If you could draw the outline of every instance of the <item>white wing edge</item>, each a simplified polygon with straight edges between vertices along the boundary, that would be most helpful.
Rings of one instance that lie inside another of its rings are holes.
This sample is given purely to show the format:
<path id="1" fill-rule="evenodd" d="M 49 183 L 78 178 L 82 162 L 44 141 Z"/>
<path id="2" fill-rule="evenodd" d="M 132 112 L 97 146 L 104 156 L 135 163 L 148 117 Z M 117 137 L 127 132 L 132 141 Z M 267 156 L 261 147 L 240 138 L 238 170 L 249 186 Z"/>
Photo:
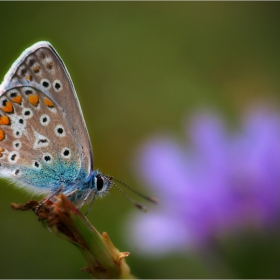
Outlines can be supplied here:
<path id="1" fill-rule="evenodd" d="M 15 74 L 15 71 L 19 66 L 25 59 L 26 57 L 38 49 L 42 47 L 46 47 L 50 49 L 52 49 L 53 48 L 51 44 L 49 42 L 45 41 L 41 41 L 34 44 L 28 48 L 23 51 L 21 55 L 17 58 L 10 68 L 6 75 L 5 74 L 4 79 L 0 86 L 0 97 L 9 87 L 9 85 L 11 81 L 11 77 Z"/>

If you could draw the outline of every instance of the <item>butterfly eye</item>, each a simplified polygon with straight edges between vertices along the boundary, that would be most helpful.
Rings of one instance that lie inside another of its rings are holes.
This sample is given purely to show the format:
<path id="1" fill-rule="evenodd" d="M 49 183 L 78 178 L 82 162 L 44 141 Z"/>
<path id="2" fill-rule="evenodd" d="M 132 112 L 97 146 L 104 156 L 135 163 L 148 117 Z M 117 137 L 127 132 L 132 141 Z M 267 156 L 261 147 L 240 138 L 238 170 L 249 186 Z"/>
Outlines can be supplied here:
<path id="1" fill-rule="evenodd" d="M 104 185 L 104 183 L 103 178 L 99 175 L 97 175 L 96 178 L 97 180 L 96 181 L 97 191 L 101 191 Z"/>

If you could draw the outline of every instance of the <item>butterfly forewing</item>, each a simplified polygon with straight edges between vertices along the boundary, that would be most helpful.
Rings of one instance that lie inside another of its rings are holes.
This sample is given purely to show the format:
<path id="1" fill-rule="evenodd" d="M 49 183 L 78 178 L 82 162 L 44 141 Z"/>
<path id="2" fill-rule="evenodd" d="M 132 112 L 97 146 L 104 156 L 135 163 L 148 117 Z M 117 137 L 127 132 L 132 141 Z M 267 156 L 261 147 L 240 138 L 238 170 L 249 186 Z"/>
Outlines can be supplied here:
<path id="1" fill-rule="evenodd" d="M 7 91 L 19 85 L 41 89 L 40 92 L 43 93 L 57 104 L 66 119 L 70 133 L 75 145 L 82 167 L 89 173 L 92 169 L 92 150 L 87 130 L 80 106 L 74 87 L 69 74 L 64 64 L 55 50 L 48 42 L 39 42 L 26 50 L 13 65 L 5 77 L 4 81 L 0 89 L 0 95 Z"/>

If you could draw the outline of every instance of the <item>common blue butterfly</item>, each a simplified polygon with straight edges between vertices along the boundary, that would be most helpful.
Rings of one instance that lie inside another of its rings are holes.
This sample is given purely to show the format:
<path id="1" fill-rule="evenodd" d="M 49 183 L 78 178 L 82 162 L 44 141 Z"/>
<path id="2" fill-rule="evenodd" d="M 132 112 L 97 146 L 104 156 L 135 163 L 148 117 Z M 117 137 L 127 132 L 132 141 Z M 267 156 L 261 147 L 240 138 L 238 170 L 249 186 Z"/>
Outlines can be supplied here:
<path id="1" fill-rule="evenodd" d="M 106 194 L 113 185 L 123 192 L 112 180 L 119 181 L 107 175 L 102 174 L 97 170 L 93 170 L 93 162 L 92 149 L 89 136 L 75 89 L 69 74 L 61 58 L 49 42 L 42 41 L 35 44 L 22 53 L 5 76 L 0 88 L 0 176 L 9 179 L 18 186 L 34 193 L 47 195 L 45 199 L 52 199 L 61 192 L 79 208 L 87 201 L 93 202 L 94 197 Z M 143 206 L 137 203 L 125 194 L 139 209 L 146 210 Z M 155 202 L 152 198 L 143 197 Z"/>

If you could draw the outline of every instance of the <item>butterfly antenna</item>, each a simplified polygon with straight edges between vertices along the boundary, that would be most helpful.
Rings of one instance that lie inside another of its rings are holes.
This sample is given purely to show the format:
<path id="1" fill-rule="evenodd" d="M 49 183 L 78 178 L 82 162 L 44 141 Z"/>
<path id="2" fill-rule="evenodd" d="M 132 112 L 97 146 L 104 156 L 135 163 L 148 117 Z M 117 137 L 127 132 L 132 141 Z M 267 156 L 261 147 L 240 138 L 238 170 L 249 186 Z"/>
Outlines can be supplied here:
<path id="1" fill-rule="evenodd" d="M 158 199 L 156 198 L 150 197 L 143 194 L 137 191 L 123 182 L 111 176 L 107 175 L 105 175 L 107 178 L 108 179 L 113 183 L 112 180 L 113 180 L 118 183 L 122 185 L 131 191 L 135 193 L 139 196 L 145 199 L 150 202 L 157 204 L 158 203 Z M 115 184 L 114 184 L 115 186 L 117 185 Z M 124 191 L 122 190 L 121 190 L 122 192 Z"/>
<path id="2" fill-rule="evenodd" d="M 139 209 L 144 212 L 147 212 L 147 208 L 144 206 L 138 203 L 134 200 L 128 195 L 116 184 L 109 178 L 111 177 L 106 177 L 106 178 L 111 184 L 112 185 L 116 187 L 125 197 L 127 199 L 135 206 Z"/>

